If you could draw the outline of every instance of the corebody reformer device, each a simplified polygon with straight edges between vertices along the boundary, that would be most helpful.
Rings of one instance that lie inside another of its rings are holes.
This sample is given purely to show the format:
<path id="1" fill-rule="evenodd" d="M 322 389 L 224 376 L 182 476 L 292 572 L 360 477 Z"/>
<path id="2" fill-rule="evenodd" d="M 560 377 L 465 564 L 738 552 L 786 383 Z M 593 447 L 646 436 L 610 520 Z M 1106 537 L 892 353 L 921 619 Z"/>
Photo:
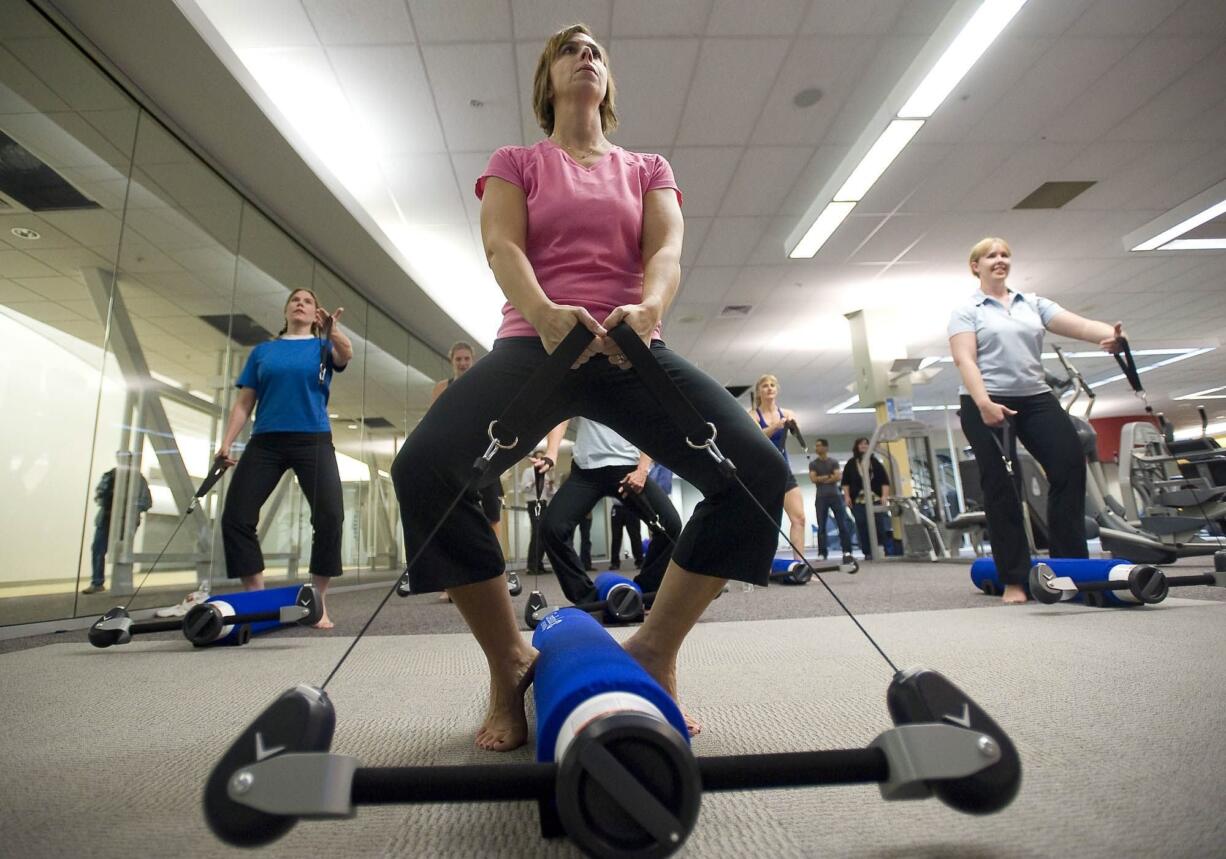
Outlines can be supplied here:
<path id="1" fill-rule="evenodd" d="M 935 795 L 952 808 L 971 814 L 988 814 L 1008 806 L 1021 786 L 1021 762 L 1013 743 L 1001 727 L 965 693 L 937 672 L 919 668 L 900 671 L 837 596 L 830 592 L 893 670 L 885 701 L 894 725 L 864 748 L 742 756 L 694 757 L 683 716 L 670 696 L 589 614 L 571 607 L 542 616 L 532 638 L 539 655 L 535 670 L 537 762 L 520 764 L 363 768 L 356 758 L 329 753 L 337 716 L 325 688 L 395 589 L 394 585 L 320 687 L 298 685 L 285 692 L 251 723 L 214 767 L 203 792 L 206 821 L 219 838 L 236 846 L 255 846 L 274 841 L 302 819 L 350 817 L 363 804 L 536 800 L 543 837 L 569 836 L 587 855 L 612 859 L 668 856 L 681 847 L 697 823 L 703 792 L 877 782 L 886 800 L 917 799 Z M 591 340 L 591 334 L 577 326 L 489 429 L 490 445 L 474 465 L 474 476 L 443 514 L 444 519 L 489 466 L 497 450 L 516 446 L 515 431 L 539 405 Z M 716 447 L 715 432 L 673 386 L 637 335 L 623 324 L 610 332 L 650 391 L 674 419 L 692 447 L 708 451 L 728 479 L 740 483 L 733 465 Z"/>

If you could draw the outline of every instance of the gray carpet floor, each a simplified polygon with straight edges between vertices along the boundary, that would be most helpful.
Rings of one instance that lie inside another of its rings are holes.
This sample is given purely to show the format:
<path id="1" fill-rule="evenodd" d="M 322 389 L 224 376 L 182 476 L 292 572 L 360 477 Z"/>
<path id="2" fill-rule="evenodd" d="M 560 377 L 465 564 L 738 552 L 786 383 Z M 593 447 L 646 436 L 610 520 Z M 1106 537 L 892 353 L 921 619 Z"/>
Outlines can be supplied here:
<path id="1" fill-rule="evenodd" d="M 900 666 L 922 664 L 943 672 L 979 701 L 1012 734 L 1026 770 L 1021 794 L 1007 810 L 986 818 L 964 816 L 933 801 L 886 804 L 873 786 L 707 794 L 698 824 L 680 856 L 871 857 L 1221 856 L 1226 839 L 1226 609 L 1216 600 L 1172 598 L 1159 606 L 1121 612 L 1063 605 L 1010 607 L 970 591 L 965 567 L 884 565 L 832 581 L 846 601 L 866 614 L 865 625 Z M 175 638 L 145 638 L 123 648 L 95 651 L 79 635 L 0 655 L 0 716 L 7 728 L 0 740 L 0 843 L 5 856 L 236 856 L 209 833 L 199 812 L 202 785 L 215 760 L 252 718 L 280 692 L 298 682 L 319 683 L 350 641 L 350 613 L 369 611 L 382 592 L 337 593 L 332 607 L 343 633 L 272 634 L 241 648 L 194 650 Z M 725 594 L 687 640 L 680 664 L 682 702 L 706 727 L 693 746 L 699 756 L 862 746 L 890 726 L 884 700 L 890 670 L 849 621 L 817 607 L 831 601 L 812 585 Z M 470 636 L 425 628 L 454 624 L 455 609 L 425 597 L 394 598 L 329 688 L 339 715 L 334 751 L 358 756 L 366 766 L 528 761 L 532 746 L 501 756 L 476 751 L 471 737 L 484 706 L 484 661 Z M 354 821 L 302 822 L 286 837 L 261 851 L 268 856 L 578 856 L 572 844 L 539 840 L 532 804 L 498 804 L 362 808 Z M 791 615 L 804 600 L 809 616 Z"/>

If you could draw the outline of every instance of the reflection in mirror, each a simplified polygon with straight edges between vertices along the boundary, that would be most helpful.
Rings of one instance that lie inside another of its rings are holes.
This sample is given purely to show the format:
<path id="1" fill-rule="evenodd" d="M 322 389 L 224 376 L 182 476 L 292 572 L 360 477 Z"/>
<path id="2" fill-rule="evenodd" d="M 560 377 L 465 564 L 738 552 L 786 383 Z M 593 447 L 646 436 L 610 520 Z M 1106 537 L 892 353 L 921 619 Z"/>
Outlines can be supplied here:
<path id="1" fill-rule="evenodd" d="M 406 432 L 405 386 L 409 368 L 409 335 L 382 312 L 372 307 L 368 310 L 364 412 L 362 422 L 365 432 L 360 458 L 369 470 L 368 494 L 365 503 L 366 515 L 361 524 L 367 564 L 364 574 L 384 577 L 398 574 L 403 564 L 401 532 L 398 507 L 390 475 L 391 464 L 404 440 Z"/>
<path id="2" fill-rule="evenodd" d="M 5 2 L 0 13 L 0 144 L 6 165 L 20 164 L 0 185 L 0 335 L 7 354 L 21 355 L 21 372 L 10 373 L 0 391 L 0 408 L 6 416 L 6 468 L 0 471 L 0 494 L 5 500 L 5 563 L 0 572 L 0 626 L 71 616 L 81 588 L 91 581 L 94 534 L 109 535 L 108 507 L 94 503 L 94 490 L 103 474 L 117 466 L 115 435 L 91 456 L 96 414 L 125 397 L 110 381 L 114 372 L 105 350 L 107 323 L 80 272 L 87 267 L 112 272 L 116 263 L 123 207 L 139 109 L 26 4 Z M 112 286 L 107 280 L 100 287 L 107 297 Z"/>
<path id="3" fill-rule="evenodd" d="M 363 540 L 362 525 L 369 488 L 371 468 L 363 460 L 364 428 L 362 422 L 364 411 L 364 387 L 367 347 L 366 323 L 367 303 L 338 278 L 321 265 L 316 264 L 313 277 L 313 288 L 323 308 L 333 314 L 339 306 L 344 311 L 340 320 L 341 330 L 352 345 L 353 354 L 344 371 L 334 377 L 328 409 L 336 461 L 342 486 L 345 518 L 342 545 L 342 565 L 351 585 L 359 580 L 361 571 L 368 566 Z"/>
<path id="4" fill-rule="evenodd" d="M 209 472 L 225 417 L 227 394 L 219 378 L 232 361 L 231 311 L 242 205 L 240 197 L 149 116 L 141 115 L 121 236 L 115 292 L 111 295 L 109 340 L 113 371 L 107 379 L 126 393 L 118 409 L 99 411 L 98 450 L 120 450 L 127 459 L 126 484 L 117 483 L 109 553 L 110 595 L 99 605 L 83 606 L 82 614 L 95 614 L 138 586 L 140 597 L 129 605 L 136 609 L 177 603 L 182 593 L 211 588 L 220 571 L 215 498 L 189 512 L 196 488 Z M 106 271 L 82 270 L 101 312 L 106 309 Z M 145 485 L 149 487 L 151 509 L 141 517 L 140 502 Z"/>
<path id="5" fill-rule="evenodd" d="M 227 421 L 231 421 L 240 391 L 235 384 L 251 360 L 253 349 L 276 338 L 287 326 L 287 304 L 294 290 L 313 287 L 314 259 L 250 204 L 243 204 L 237 273 L 229 335 L 234 345 L 233 358 L 222 375 L 224 379 Z M 285 471 L 263 499 L 257 498 L 258 510 L 251 513 L 255 533 L 252 541 L 260 546 L 261 557 L 248 566 L 259 566 L 262 558 L 264 584 L 278 586 L 304 581 L 310 564 L 312 537 L 309 507 L 293 471 Z M 230 450 L 231 458 L 242 460 L 250 443 L 255 421 L 260 418 L 261 403 L 257 400 L 246 420 L 229 425 L 234 437 Z M 222 516 L 230 503 L 237 505 L 231 515 L 242 509 L 250 493 L 232 492 L 236 470 L 226 472 Z M 215 554 L 220 572 L 213 575 L 229 580 L 255 570 L 230 571 L 225 551 Z M 227 440 L 224 429 L 220 441 Z"/>

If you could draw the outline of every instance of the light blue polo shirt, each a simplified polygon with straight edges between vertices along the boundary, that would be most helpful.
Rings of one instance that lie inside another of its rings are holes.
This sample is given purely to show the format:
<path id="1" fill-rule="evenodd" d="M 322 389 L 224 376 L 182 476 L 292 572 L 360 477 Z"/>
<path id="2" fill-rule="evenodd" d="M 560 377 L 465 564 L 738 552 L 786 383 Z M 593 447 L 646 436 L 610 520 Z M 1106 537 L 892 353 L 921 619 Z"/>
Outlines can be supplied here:
<path id="1" fill-rule="evenodd" d="M 976 333 L 977 361 L 987 394 L 1003 396 L 1032 396 L 1050 391 L 1045 381 L 1041 360 L 1044 334 L 1052 319 L 1064 310 L 1059 304 L 1031 293 L 1025 294 L 1009 291 L 1006 305 L 976 289 L 966 302 L 952 312 L 948 326 L 948 336 L 966 332 Z M 959 394 L 967 394 L 966 386 L 960 386 Z"/>
<path id="2" fill-rule="evenodd" d="M 588 419 L 580 418 L 571 460 L 584 470 L 613 466 L 637 466 L 640 456 L 639 450 L 614 431 L 603 425 Z"/>

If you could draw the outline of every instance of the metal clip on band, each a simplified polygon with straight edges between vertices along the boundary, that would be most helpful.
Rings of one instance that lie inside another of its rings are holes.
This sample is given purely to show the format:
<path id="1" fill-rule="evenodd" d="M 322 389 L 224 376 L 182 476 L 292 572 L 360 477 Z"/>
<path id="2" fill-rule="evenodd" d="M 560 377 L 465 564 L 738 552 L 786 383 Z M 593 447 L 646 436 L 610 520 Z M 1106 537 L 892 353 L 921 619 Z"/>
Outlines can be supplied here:
<path id="1" fill-rule="evenodd" d="M 477 476 L 484 475 L 498 450 L 512 449 L 518 445 L 520 429 L 533 423 L 547 402 L 562 384 L 568 371 L 594 338 L 590 331 L 577 324 L 567 335 L 550 356 L 536 369 L 497 420 L 491 422 L 487 430 L 491 442 L 484 454 L 474 462 L 473 469 Z"/>
<path id="2" fill-rule="evenodd" d="M 651 353 L 650 349 L 627 324 L 623 323 L 610 330 L 609 334 L 632 364 L 632 369 L 682 432 L 687 445 L 694 449 L 706 449 L 718 466 L 720 471 L 728 480 L 736 474 L 735 464 L 723 455 L 715 443 L 716 431 L 715 426 L 706 421 L 699 412 L 678 388 Z M 700 438 L 706 438 L 701 442 L 693 441 Z"/>

